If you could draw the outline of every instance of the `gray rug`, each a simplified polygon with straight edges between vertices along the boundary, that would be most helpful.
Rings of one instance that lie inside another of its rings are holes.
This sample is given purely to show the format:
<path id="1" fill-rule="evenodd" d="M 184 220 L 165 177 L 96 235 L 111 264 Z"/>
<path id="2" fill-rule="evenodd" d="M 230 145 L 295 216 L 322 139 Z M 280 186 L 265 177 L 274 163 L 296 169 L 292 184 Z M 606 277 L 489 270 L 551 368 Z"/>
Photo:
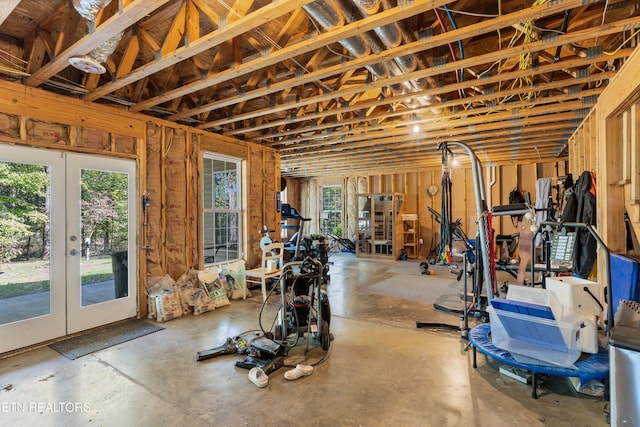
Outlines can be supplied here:
<path id="1" fill-rule="evenodd" d="M 367 292 L 375 294 L 398 298 L 415 301 L 420 301 L 430 303 L 434 303 L 456 309 L 462 309 L 463 305 L 461 298 L 463 287 L 462 282 L 457 282 L 454 276 L 449 273 L 442 270 L 445 276 L 434 275 L 434 276 L 421 275 L 418 277 L 412 274 L 398 274 L 394 277 L 382 281 L 368 287 L 362 288 Z"/>
<path id="2" fill-rule="evenodd" d="M 81 357 L 140 337 L 164 329 L 163 327 L 138 319 L 129 319 L 123 321 L 97 328 L 87 333 L 50 344 L 49 347 L 57 351 L 69 359 L 74 360 Z"/>
<path id="3" fill-rule="evenodd" d="M 387 271 L 388 273 L 401 274 L 418 275 L 422 275 L 421 271 L 419 266 L 421 262 L 425 262 L 427 260 L 422 259 L 418 260 L 397 261 L 396 265 L 388 270 Z"/>

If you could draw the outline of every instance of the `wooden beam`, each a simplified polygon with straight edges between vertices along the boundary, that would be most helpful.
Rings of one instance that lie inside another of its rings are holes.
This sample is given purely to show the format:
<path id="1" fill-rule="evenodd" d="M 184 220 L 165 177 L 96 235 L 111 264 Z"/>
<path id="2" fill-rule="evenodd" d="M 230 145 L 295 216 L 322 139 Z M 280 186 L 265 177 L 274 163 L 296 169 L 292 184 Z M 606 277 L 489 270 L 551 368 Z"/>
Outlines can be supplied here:
<path id="1" fill-rule="evenodd" d="M 186 40 L 187 43 L 190 43 L 200 38 L 200 33 L 199 16 L 198 9 L 195 5 L 192 0 L 188 0 L 186 4 L 186 16 L 185 20 Z"/>
<path id="2" fill-rule="evenodd" d="M 490 64 L 502 59 L 553 47 L 567 43 L 571 43 L 593 38 L 594 36 L 618 32 L 629 26 L 640 26 L 640 17 L 635 17 L 628 20 L 620 21 L 598 29 L 588 29 L 570 34 L 560 36 L 556 39 L 551 41 L 543 40 L 530 43 L 524 46 L 519 46 L 446 64 L 438 67 L 433 67 L 383 79 L 373 81 L 366 86 L 366 90 L 379 89 L 396 84 L 401 84 L 408 80 L 417 80 L 430 77 L 464 68 L 485 64 Z M 211 103 L 187 112 L 183 112 L 170 117 L 170 120 L 177 120 L 188 116 L 195 111 L 201 112 L 207 109 L 216 109 L 236 103 L 241 99 L 246 99 L 250 97 L 262 96 L 267 91 L 274 92 L 282 89 L 280 85 L 272 85 L 269 89 L 265 88 L 261 90 L 260 94 L 255 93 L 240 95 Z M 304 105 L 314 104 L 324 100 L 339 97 L 346 97 L 364 90 L 362 85 L 356 85 L 324 96 L 303 100 L 298 100 L 295 104 Z M 364 60 L 360 58 L 334 67 L 329 67 L 331 74 L 343 73 L 353 62 Z M 240 116 L 234 116 L 231 120 L 244 120 L 264 113 L 261 111 L 256 111 Z M 203 129 L 219 126 L 226 120 L 218 120 L 198 126 Z M 286 104 L 270 108 L 271 113 L 275 113 L 292 108 Z M 386 57 L 386 53 L 378 55 L 370 55 L 365 58 L 370 59 L 377 61 L 381 55 Z M 298 79 L 284 84 L 296 83 L 296 85 L 300 83 Z M 308 74 L 301 79 L 309 78 Z"/>
<path id="3" fill-rule="evenodd" d="M 388 105 L 401 101 L 405 97 L 390 97 L 381 101 L 375 100 L 331 109 L 330 111 L 307 114 L 304 119 L 319 119 L 330 115 L 334 115 L 351 111 L 360 111 L 369 108 L 389 109 Z M 526 93 L 530 91 L 541 91 L 564 87 L 568 84 L 565 80 L 539 85 L 535 87 L 526 87 L 503 90 L 490 95 L 476 95 L 473 100 L 481 103 L 507 97 Z M 438 96 L 455 91 L 462 85 L 457 83 L 434 90 L 416 93 L 412 96 Z M 406 116 L 407 110 L 401 110 L 373 115 L 367 114 L 365 118 L 359 119 L 364 122 L 374 119 L 379 120 Z M 528 100 L 526 104 L 511 103 L 492 106 L 487 106 L 487 113 L 520 106 L 533 105 Z M 463 106 L 468 102 L 464 99 L 456 99 L 436 105 L 443 109 Z M 589 91 L 582 91 L 574 96 L 568 95 L 564 98 L 553 98 L 559 101 L 584 97 L 585 93 L 597 94 Z M 250 131 L 257 131 L 266 128 L 271 128 L 280 121 L 270 121 L 267 125 L 254 127 Z M 410 111 L 414 114 L 421 115 L 432 107 L 427 106 Z M 548 102 L 549 97 L 537 99 L 533 103 L 544 103 Z M 284 134 L 270 134 L 269 138 L 288 135 Z M 611 78 L 615 73 L 608 73 L 602 78 Z M 453 113 L 448 115 L 447 120 L 459 115 Z M 293 124 L 297 120 L 286 119 L 286 123 Z M 240 132 L 230 131 L 227 135 L 233 135 Z M 318 129 L 332 127 L 327 125 Z M 427 117 L 431 120 L 439 118 Z M 463 110 L 458 114 L 465 114 Z M 535 69 L 529 72 L 536 73 Z M 509 78 L 506 74 L 502 77 Z M 477 107 L 472 110 L 477 112 Z M 581 81 L 576 80 L 576 84 Z M 603 90 L 598 90 L 598 94 Z"/>
<path id="4" fill-rule="evenodd" d="M 191 0 L 190 3 L 196 6 L 215 26 L 219 26 L 220 17 L 217 13 L 204 2 L 201 0 Z"/>
<path id="5" fill-rule="evenodd" d="M 144 17 L 148 15 L 169 1 L 170 0 L 137 0 L 122 9 L 121 13 L 110 18 L 101 25 L 97 27 L 93 33 L 84 37 L 59 54 L 54 61 L 44 66 L 33 74 L 27 79 L 26 84 L 30 86 L 38 86 L 59 72 L 66 68 L 69 64 L 69 59 L 74 56 L 86 54 L 114 36 L 124 31 L 130 26 Z"/>
<path id="6" fill-rule="evenodd" d="M 498 112 L 552 103 L 585 98 L 591 95 L 599 95 L 603 89 L 594 89 L 580 92 L 574 95 L 562 95 L 536 99 L 535 101 L 513 101 L 507 104 L 491 105 L 464 110 L 444 112 L 437 116 L 425 115 L 424 119 L 418 119 L 417 124 L 424 122 L 432 123 L 462 119 L 470 115 L 485 114 L 494 114 Z M 345 124 L 360 124 L 364 127 L 370 120 L 386 120 L 390 123 L 386 125 L 378 124 L 377 129 L 390 129 L 400 125 L 405 126 L 407 111 L 403 110 L 396 112 L 385 112 L 363 118 L 359 118 L 351 120 L 341 119 L 339 122 L 317 126 L 319 131 L 331 128 L 336 128 L 331 134 L 337 138 L 344 134 L 340 128 Z M 295 135 L 299 142 L 316 139 L 325 139 L 324 135 L 314 135 L 306 137 L 301 137 L 296 129 L 291 131 L 266 134 L 262 137 L 258 137 L 253 139 L 281 138 Z M 306 115 L 305 119 L 315 119 L 333 112 L 334 115 L 347 110 L 361 110 L 363 106 L 358 108 L 343 107 L 339 109 L 333 109 L 325 113 L 321 112 Z M 529 88 L 503 90 L 496 93 L 497 96 L 504 95 L 515 95 L 528 92 Z M 443 103 L 444 108 L 450 108 L 464 104 L 464 100 L 454 100 Z M 410 114 L 415 114 L 419 117 L 432 106 L 413 110 Z M 540 86 L 548 88 L 556 87 L 557 82 Z M 476 97 L 481 99 L 486 97 L 490 100 L 491 95 Z M 288 119 L 287 123 L 293 123 L 296 119 Z M 272 126 L 280 121 L 271 121 Z M 389 119 L 395 118 L 395 122 Z M 230 131 L 226 134 L 235 133 Z"/>
<path id="7" fill-rule="evenodd" d="M 128 44 L 121 59 L 116 72 L 116 77 L 118 78 L 124 75 L 129 73 L 132 68 L 134 64 L 140 48 L 139 40 L 137 34 L 133 33 L 131 36 Z"/>
<path id="8" fill-rule="evenodd" d="M 207 79 L 194 82 L 158 97 L 152 98 L 134 107 L 131 111 L 140 111 L 167 101 L 175 97 L 179 97 L 189 92 L 197 91 L 224 81 L 229 81 L 233 79 L 283 61 L 318 48 L 338 41 L 368 29 L 372 30 L 377 27 L 421 13 L 447 3 L 445 0 L 415 0 L 410 6 L 402 7 L 396 7 L 329 32 L 320 35 L 310 40 L 277 50 L 272 50 L 270 55 L 245 62 L 242 67 L 211 73 Z M 200 109 L 189 110 L 189 115 L 196 115 L 204 111 Z M 389 59 L 394 58 L 390 55 Z"/>
<path id="9" fill-rule="evenodd" d="M 171 93 L 166 93 L 141 105 L 134 107 L 136 111 L 161 103 L 174 96 L 181 96 L 185 91 L 199 90 L 206 86 L 220 83 L 267 66 L 352 36 L 368 29 L 372 29 L 424 11 L 424 3 L 417 1 L 410 6 L 393 8 L 372 16 L 319 35 L 311 40 L 289 46 L 274 52 L 270 56 L 245 62 L 242 69 L 226 71 L 210 75 L 208 79 L 187 85 Z M 421 40 L 384 51 L 376 55 L 369 55 L 324 69 L 322 73 L 308 73 L 300 79 L 296 79 L 297 84 L 321 80 L 329 75 L 340 74 L 350 69 L 361 68 L 368 65 L 392 60 L 396 57 L 413 54 L 460 40 L 484 34 L 487 32 L 520 22 L 524 19 L 530 19 L 560 12 L 580 4 L 579 0 L 568 0 L 559 5 L 529 8 L 510 14 L 477 23 L 464 28 L 437 35 L 431 38 L 427 44 Z M 471 59 L 455 62 L 458 66 L 447 64 L 447 69 L 438 66 L 438 71 L 426 76 L 416 72 L 416 79 L 453 71 L 473 66 Z M 216 103 L 211 103 L 186 112 L 182 112 L 169 119 L 176 120 L 203 112 L 206 109 L 216 109 L 221 107 Z M 411 79 L 407 78 L 400 81 L 381 79 L 391 85 Z M 512 55 L 522 54 L 522 47 L 517 47 L 512 50 Z M 487 58 L 485 63 L 496 62 Z M 269 91 L 274 92 L 277 90 L 273 87 Z"/>
<path id="10" fill-rule="evenodd" d="M 161 51 L 162 56 L 164 56 L 171 52 L 175 51 L 182 40 L 185 30 L 186 4 L 183 2 L 175 16 L 173 18 L 171 26 L 162 46 Z"/>
<path id="11" fill-rule="evenodd" d="M 631 159 L 631 172 L 630 203 L 635 204 L 640 204 L 640 104 L 636 103 L 631 106 L 629 114 L 630 140 L 631 149 L 629 154 Z"/>
<path id="12" fill-rule="evenodd" d="M 0 4 L 0 26 L 4 22 L 11 13 L 17 6 L 20 2 L 20 0 L 3 0 Z"/>
<path id="13" fill-rule="evenodd" d="M 240 35 L 275 19 L 313 1 L 314 0 L 290 0 L 285 2 L 271 3 L 237 20 L 223 28 L 203 36 L 188 46 L 184 46 L 170 53 L 156 61 L 145 64 L 123 78 L 111 83 L 104 85 L 88 95 L 86 99 L 92 101 L 149 75 L 174 65 L 192 56 L 196 55 L 216 46 L 229 39 Z M 169 1 L 167 0 L 155 0 L 159 1 Z"/>
<path id="14" fill-rule="evenodd" d="M 74 35 L 81 21 L 81 16 L 71 7 L 71 3 L 69 1 L 63 18 L 63 24 L 56 40 L 55 51 L 54 57 L 71 45 Z"/>
<path id="15" fill-rule="evenodd" d="M 142 28 L 138 28 L 138 35 L 140 38 L 151 50 L 153 53 L 160 51 L 160 47 L 155 40 L 146 30 Z"/>

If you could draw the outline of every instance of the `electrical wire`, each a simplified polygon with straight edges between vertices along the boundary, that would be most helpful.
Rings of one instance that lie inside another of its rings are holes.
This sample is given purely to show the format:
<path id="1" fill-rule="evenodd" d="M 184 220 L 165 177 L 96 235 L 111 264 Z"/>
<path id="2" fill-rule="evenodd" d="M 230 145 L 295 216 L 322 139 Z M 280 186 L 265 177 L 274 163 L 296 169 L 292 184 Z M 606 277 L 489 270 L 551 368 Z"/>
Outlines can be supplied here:
<path id="1" fill-rule="evenodd" d="M 437 9 L 434 9 L 434 12 L 439 23 L 442 29 L 443 33 L 444 33 L 448 32 L 441 17 Z M 453 62 L 456 62 L 456 56 L 453 47 L 451 43 L 448 43 L 449 48 L 452 55 L 452 58 Z M 460 80 L 459 73 L 460 69 L 455 71 L 456 80 L 459 84 Z M 464 97 L 462 89 L 458 89 L 458 93 L 460 97 L 461 98 L 465 98 Z"/>
<path id="2" fill-rule="evenodd" d="M 611 52 L 602 52 L 606 55 L 610 56 L 615 55 L 618 51 L 622 49 L 622 47 L 637 35 L 640 33 L 640 29 L 638 29 L 631 35 L 620 44 L 620 46 L 613 51 Z"/>
<path id="3" fill-rule="evenodd" d="M 445 4 L 443 7 L 447 14 L 451 24 L 454 30 L 455 30 L 459 29 L 449 9 Z M 462 61 L 465 57 L 463 47 L 461 40 L 459 38 L 458 42 L 460 58 Z M 464 81 L 464 71 L 460 69 L 460 81 Z M 466 93 L 465 96 L 466 98 Z"/>
<path id="4" fill-rule="evenodd" d="M 492 14 L 486 14 L 471 12 L 452 9 L 449 9 L 451 13 L 470 16 L 485 18 L 494 18 L 499 16 L 500 15 Z M 436 9 L 445 11 L 446 7 L 446 6 L 442 7 L 437 7 Z"/>

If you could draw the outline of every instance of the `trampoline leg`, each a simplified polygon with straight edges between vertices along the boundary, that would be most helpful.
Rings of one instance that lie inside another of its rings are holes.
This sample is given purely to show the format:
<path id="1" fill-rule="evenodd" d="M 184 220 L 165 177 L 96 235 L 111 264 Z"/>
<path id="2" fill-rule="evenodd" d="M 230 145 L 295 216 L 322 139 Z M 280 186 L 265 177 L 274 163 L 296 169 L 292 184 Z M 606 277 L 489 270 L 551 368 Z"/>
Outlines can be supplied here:
<path id="1" fill-rule="evenodd" d="M 477 368 L 477 361 L 476 352 L 476 348 L 477 347 L 473 346 L 473 368 Z"/>
<path id="2" fill-rule="evenodd" d="M 531 396 L 533 399 L 537 399 L 537 375 L 534 371 L 532 374 L 532 387 Z"/>

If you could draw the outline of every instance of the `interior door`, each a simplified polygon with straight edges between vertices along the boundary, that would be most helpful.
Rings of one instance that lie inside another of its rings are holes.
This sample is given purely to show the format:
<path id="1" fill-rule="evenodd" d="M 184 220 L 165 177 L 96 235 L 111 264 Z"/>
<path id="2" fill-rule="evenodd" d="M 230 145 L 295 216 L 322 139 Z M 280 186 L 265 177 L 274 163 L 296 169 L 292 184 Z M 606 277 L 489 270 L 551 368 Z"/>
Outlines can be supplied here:
<path id="1" fill-rule="evenodd" d="M 0 353 L 38 343 L 136 315 L 136 203 L 136 161 L 0 145 L 0 258 L 0 307 Z"/>
<path id="2" fill-rule="evenodd" d="M 66 221 L 67 311 L 67 333 L 72 333 L 136 316 L 136 268 L 137 264 L 135 227 L 136 221 L 136 192 L 135 187 L 136 161 L 68 153 L 67 157 L 66 180 L 67 208 Z"/>

